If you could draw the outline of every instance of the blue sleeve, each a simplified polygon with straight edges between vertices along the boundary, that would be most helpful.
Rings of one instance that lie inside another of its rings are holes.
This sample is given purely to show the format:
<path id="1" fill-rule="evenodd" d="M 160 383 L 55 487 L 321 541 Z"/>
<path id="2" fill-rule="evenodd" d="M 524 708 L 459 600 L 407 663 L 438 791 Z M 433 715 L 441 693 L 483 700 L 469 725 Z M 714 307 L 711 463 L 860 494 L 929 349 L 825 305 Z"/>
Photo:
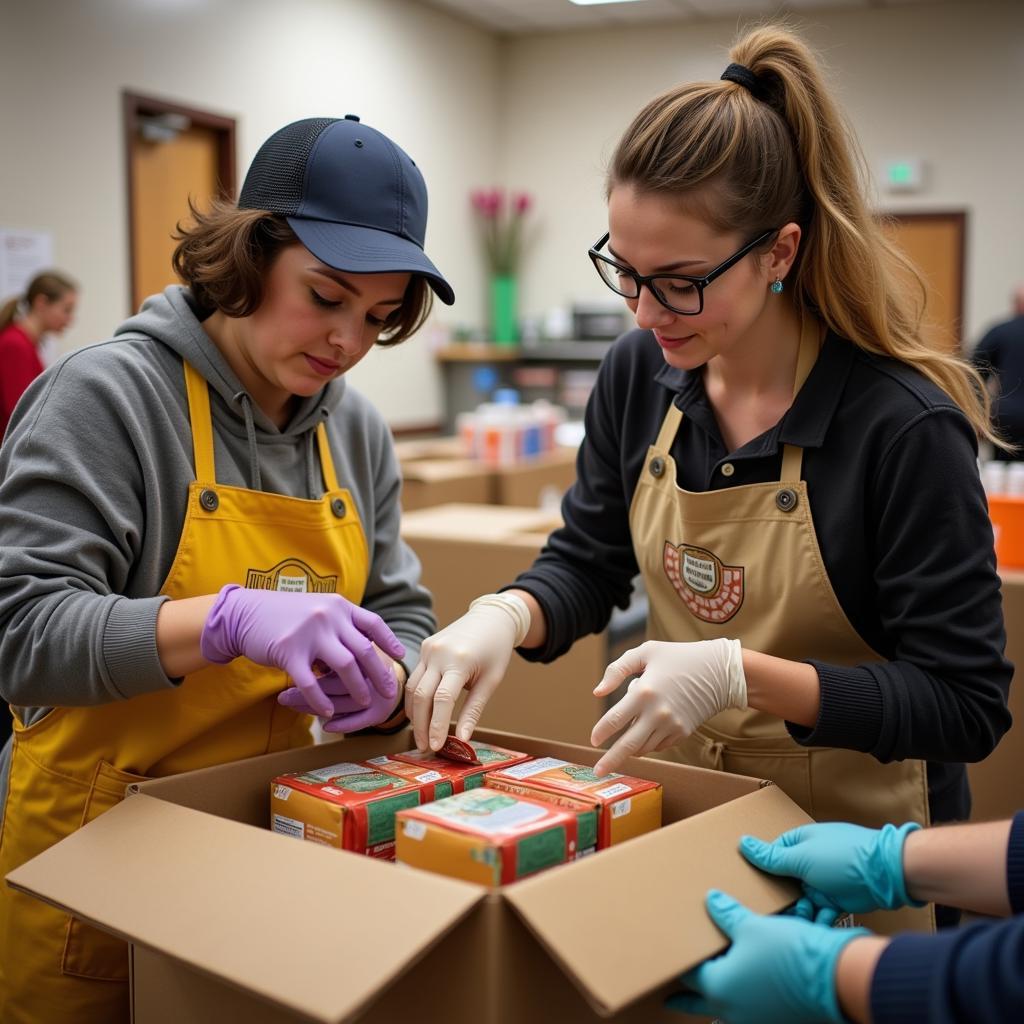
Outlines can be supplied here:
<path id="1" fill-rule="evenodd" d="M 1009 899 L 1011 910 L 1014 914 L 1024 913 L 1024 811 L 1019 811 L 1015 816 L 1012 823 L 1007 852 L 1007 882 Z"/>
<path id="2" fill-rule="evenodd" d="M 871 1013 L 874 1024 L 1003 1024 L 1015 1020 L 1024 1020 L 1024 916 L 1016 916 L 1007 920 L 945 931 L 932 935 L 906 934 L 894 939 L 880 957 L 871 985 Z"/>

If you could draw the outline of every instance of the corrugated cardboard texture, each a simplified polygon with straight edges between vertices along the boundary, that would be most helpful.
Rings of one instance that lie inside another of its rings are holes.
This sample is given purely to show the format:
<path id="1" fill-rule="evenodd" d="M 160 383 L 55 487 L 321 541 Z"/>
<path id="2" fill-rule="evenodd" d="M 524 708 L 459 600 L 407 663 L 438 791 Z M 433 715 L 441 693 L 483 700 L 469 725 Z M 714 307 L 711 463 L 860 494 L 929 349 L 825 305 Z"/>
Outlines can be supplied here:
<path id="1" fill-rule="evenodd" d="M 792 803 L 776 787 L 768 787 L 666 830 L 650 833 L 573 865 L 573 871 L 558 869 L 506 889 L 506 899 L 518 910 L 545 947 L 578 983 L 600 1013 L 612 1013 L 679 974 L 681 962 L 684 970 L 725 947 L 726 941 L 704 912 L 703 899 L 708 888 L 722 887 L 754 910 L 770 911 L 799 895 L 796 884 L 752 872 L 737 850 L 737 818 L 751 834 L 773 838 L 792 823 Z M 628 907 L 628 913 L 614 915 L 614 928 L 608 922 L 614 907 Z M 622 956 L 628 950 L 642 951 L 635 956 Z"/>
<path id="2" fill-rule="evenodd" d="M 557 492 L 559 496 L 563 495 L 576 479 L 576 461 L 577 453 L 576 449 L 558 448 L 532 461 L 495 469 L 493 501 L 500 505 L 528 507 L 537 507 L 547 492 Z"/>
<path id="3" fill-rule="evenodd" d="M 1024 685 L 1016 679 L 1009 692 L 1009 705 L 1014 724 L 990 756 L 981 761 L 967 766 L 973 801 L 971 819 L 975 821 L 996 820 L 1012 817 L 1024 804 Z M 1003 608 L 1007 637 L 1006 655 L 1019 669 L 1024 663 L 1024 572 L 1001 569 Z"/>
<path id="4" fill-rule="evenodd" d="M 234 823 L 138 794 L 7 876 L 11 885 L 36 894 L 123 938 L 143 938 L 146 944 L 194 968 L 228 980 L 270 1002 L 299 1010 L 318 1020 L 335 1020 L 356 1013 L 482 899 L 481 889 L 438 876 L 402 871 L 389 864 L 252 829 L 239 830 Z M 396 919 L 384 911 L 387 906 L 413 909 Z"/>

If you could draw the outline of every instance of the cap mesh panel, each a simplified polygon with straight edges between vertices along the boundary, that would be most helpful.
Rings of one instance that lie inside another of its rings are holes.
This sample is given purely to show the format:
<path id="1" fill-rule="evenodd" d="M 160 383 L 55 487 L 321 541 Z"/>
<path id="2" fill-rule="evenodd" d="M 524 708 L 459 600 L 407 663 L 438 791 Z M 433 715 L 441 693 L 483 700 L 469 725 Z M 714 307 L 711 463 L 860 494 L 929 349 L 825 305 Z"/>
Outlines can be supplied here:
<path id="1" fill-rule="evenodd" d="M 260 147 L 248 171 L 238 202 L 239 208 L 267 210 L 285 216 L 295 215 L 301 206 L 307 159 L 320 133 L 338 119 L 332 118 L 311 118 L 292 123 L 274 134 Z"/>

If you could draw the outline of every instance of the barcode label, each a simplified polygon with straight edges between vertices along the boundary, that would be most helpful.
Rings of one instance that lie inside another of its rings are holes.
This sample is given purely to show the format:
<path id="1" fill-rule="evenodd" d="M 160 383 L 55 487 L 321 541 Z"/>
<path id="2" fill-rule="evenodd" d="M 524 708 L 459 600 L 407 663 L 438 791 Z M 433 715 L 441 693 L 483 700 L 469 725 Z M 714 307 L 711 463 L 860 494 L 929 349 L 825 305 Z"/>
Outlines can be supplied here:
<path id="1" fill-rule="evenodd" d="M 303 822 L 282 815 L 274 814 L 273 831 L 281 834 L 290 836 L 301 839 L 304 839 L 304 826 Z"/>
<path id="2" fill-rule="evenodd" d="M 629 814 L 631 810 L 631 799 L 627 798 L 616 803 L 611 806 L 611 814 L 612 818 L 618 818 Z"/>
<path id="3" fill-rule="evenodd" d="M 407 820 L 403 822 L 403 831 L 404 835 L 413 840 L 422 840 L 428 831 L 425 823 L 417 820 Z"/>

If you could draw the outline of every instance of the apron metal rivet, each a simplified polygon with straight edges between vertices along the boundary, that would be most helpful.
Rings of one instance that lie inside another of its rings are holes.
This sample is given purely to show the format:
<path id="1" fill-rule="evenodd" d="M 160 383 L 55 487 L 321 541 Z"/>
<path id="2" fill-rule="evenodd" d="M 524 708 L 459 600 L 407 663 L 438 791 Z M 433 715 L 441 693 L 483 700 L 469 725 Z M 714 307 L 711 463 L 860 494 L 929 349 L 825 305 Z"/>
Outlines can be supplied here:
<path id="1" fill-rule="evenodd" d="M 331 501 L 331 510 L 336 517 L 340 519 L 345 517 L 347 511 L 345 503 L 342 499 L 336 498 Z"/>
<path id="2" fill-rule="evenodd" d="M 654 477 L 659 478 L 662 476 L 665 470 L 665 461 L 660 457 L 656 457 L 651 460 L 649 467 L 651 473 Z"/>
<path id="3" fill-rule="evenodd" d="M 215 491 L 211 489 L 204 489 L 200 494 L 200 503 L 204 509 L 211 512 L 216 511 L 219 506 L 219 499 Z"/>
<path id="4" fill-rule="evenodd" d="M 784 512 L 790 512 L 796 507 L 798 499 L 796 492 L 788 488 L 784 488 L 777 493 L 776 499 L 776 503 L 779 509 Z"/>

